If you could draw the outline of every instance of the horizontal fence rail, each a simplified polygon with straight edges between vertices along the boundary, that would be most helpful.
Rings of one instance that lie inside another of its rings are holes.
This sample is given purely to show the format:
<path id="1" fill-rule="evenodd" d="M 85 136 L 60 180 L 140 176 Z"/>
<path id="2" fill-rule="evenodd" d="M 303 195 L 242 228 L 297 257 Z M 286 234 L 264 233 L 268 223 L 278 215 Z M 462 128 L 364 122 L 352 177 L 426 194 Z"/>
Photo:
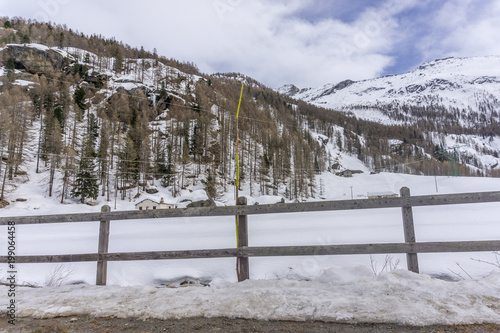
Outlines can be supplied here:
<path id="1" fill-rule="evenodd" d="M 496 202 L 500 202 L 500 191 L 498 192 L 491 192 L 460 194 L 415 196 L 407 198 L 400 197 L 396 198 L 369 199 L 315 202 L 284 204 L 277 204 L 242 206 L 208 207 L 160 210 L 144 210 L 92 213 L 70 214 L 14 217 L 0 217 L 0 225 L 7 225 L 9 221 L 13 221 L 16 225 L 31 224 L 86 222 L 109 220 L 126 220 L 172 218 L 224 216 L 251 215 L 329 211 L 335 211 L 365 209 L 394 208 L 445 205 L 466 204 Z"/>
<path id="2" fill-rule="evenodd" d="M 52 263 L 75 262 L 97 262 L 96 284 L 105 286 L 107 278 L 107 261 L 165 260 L 176 259 L 223 258 L 237 257 L 238 281 L 249 279 L 249 257 L 308 256 L 368 254 L 391 254 L 406 253 L 408 270 L 419 273 L 417 253 L 436 253 L 500 251 L 500 240 L 459 242 L 416 242 L 414 227 L 412 207 L 500 202 L 500 192 L 490 192 L 443 195 L 411 196 L 409 188 L 402 188 L 398 198 L 390 198 L 283 204 L 246 206 L 246 198 L 239 198 L 237 206 L 227 207 L 175 209 L 167 210 L 110 212 L 109 206 L 104 206 L 101 213 L 70 214 L 21 217 L 0 217 L 0 225 L 14 224 L 19 225 L 53 223 L 100 222 L 98 253 L 51 255 L 15 256 L 15 263 Z M 405 243 L 334 245 L 265 247 L 248 247 L 248 215 L 350 210 L 363 209 L 379 209 L 382 208 L 401 208 Z M 237 216 L 238 232 L 238 248 L 201 250 L 108 253 L 110 221 L 189 217 L 230 216 Z M 9 256 L 0 256 L 0 263 L 7 263 Z"/>
<path id="3" fill-rule="evenodd" d="M 131 252 L 99 254 L 48 255 L 32 256 L 16 256 L 16 263 L 52 263 L 75 262 L 91 262 L 100 260 L 111 261 L 130 261 L 153 260 L 188 259 L 217 258 L 242 257 L 262 257 L 295 256 L 338 255 L 381 254 L 424 253 L 445 253 L 468 252 L 500 251 L 500 241 L 475 241 L 471 242 L 423 242 L 411 244 L 403 243 L 335 245 L 301 246 L 271 247 L 255 247 L 220 249 L 206 250 L 166 251 L 140 252 Z M 6 256 L 0 256 L 0 262 L 6 262 Z"/>

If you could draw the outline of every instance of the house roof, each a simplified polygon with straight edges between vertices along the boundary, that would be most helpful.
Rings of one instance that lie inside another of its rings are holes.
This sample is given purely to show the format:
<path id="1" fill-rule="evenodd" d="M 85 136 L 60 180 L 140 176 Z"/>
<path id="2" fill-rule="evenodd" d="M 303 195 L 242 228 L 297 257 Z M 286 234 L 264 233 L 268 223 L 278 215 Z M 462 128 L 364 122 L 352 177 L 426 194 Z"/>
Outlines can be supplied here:
<path id="1" fill-rule="evenodd" d="M 135 204 L 135 206 L 136 206 L 146 201 L 149 201 L 153 203 L 160 204 L 154 200 L 147 198 L 145 199 L 144 199 L 141 201 Z"/>
<path id="2" fill-rule="evenodd" d="M 150 201 L 152 203 L 159 205 L 166 205 L 175 206 L 175 204 L 166 202 L 159 202 L 150 198 L 146 198 L 135 204 L 135 206 L 137 206 L 146 201 Z"/>

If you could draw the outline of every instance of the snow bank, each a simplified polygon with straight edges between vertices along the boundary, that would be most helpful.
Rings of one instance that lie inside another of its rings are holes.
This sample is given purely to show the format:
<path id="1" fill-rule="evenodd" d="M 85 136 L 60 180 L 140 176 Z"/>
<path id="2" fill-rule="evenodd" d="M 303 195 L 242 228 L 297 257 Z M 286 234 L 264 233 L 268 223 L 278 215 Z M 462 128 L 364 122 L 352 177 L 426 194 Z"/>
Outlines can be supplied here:
<path id="1" fill-rule="evenodd" d="M 209 199 L 205 191 L 206 190 L 195 190 L 192 192 L 183 195 L 177 202 L 178 204 L 185 203 L 201 201 Z"/>
<path id="2" fill-rule="evenodd" d="M 180 288 L 157 288 L 149 286 L 122 287 L 116 286 L 101 287 L 82 285 L 35 289 L 19 288 L 16 302 L 19 317 L 49 318 L 59 316 L 89 315 L 100 317 L 112 316 L 121 318 L 132 317 L 144 319 L 151 318 L 163 319 L 193 317 L 221 317 L 269 320 L 292 320 L 297 321 L 314 320 L 353 323 L 394 323 L 414 326 L 487 323 L 500 324 L 500 273 L 493 273 L 484 279 L 455 282 L 448 282 L 400 270 L 374 276 L 365 268 L 361 268 L 354 273 L 359 277 L 354 281 L 343 282 L 343 271 L 326 271 L 318 281 L 268 280 L 257 280 L 240 283 L 221 283 L 208 287 L 192 286 Z M 6 294 L 8 287 L 0 287 L 0 293 Z"/>

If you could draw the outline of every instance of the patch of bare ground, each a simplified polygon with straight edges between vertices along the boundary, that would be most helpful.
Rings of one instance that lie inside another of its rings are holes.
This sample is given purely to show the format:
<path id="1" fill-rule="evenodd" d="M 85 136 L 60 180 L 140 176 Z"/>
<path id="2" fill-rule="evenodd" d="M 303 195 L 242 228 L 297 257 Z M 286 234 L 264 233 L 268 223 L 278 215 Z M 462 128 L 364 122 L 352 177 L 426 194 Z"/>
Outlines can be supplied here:
<path id="1" fill-rule="evenodd" d="M 343 333 L 388 333 L 392 332 L 413 333 L 475 333 L 500 332 L 500 325 L 472 325 L 415 327 L 390 324 L 351 324 L 316 322 L 267 321 L 223 318 L 193 318 L 164 320 L 150 319 L 146 320 L 111 318 L 77 317 L 62 317 L 48 319 L 18 318 L 15 326 L 11 325 L 5 319 L 0 322 L 0 332 L 39 333 L 102 333 L 115 332 L 146 333 L 167 332 L 171 333 L 190 332 L 224 332 L 247 333 L 253 332 L 328 333 L 334 332 Z"/>

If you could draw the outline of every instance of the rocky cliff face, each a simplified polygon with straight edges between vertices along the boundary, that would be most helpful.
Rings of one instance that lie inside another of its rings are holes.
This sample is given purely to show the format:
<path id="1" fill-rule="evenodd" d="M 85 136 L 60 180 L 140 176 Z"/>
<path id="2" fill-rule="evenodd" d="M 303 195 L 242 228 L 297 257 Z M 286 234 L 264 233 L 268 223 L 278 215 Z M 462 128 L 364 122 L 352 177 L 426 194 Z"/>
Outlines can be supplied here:
<path id="1" fill-rule="evenodd" d="M 19 45 L 14 45 L 10 44 L 2 51 L 3 55 L 3 60 L 4 64 L 8 59 L 13 58 L 17 70 L 24 70 L 32 74 L 42 74 L 49 75 L 55 71 L 53 70 L 62 70 L 69 65 L 70 60 L 65 52 L 55 49 L 35 44 Z"/>

